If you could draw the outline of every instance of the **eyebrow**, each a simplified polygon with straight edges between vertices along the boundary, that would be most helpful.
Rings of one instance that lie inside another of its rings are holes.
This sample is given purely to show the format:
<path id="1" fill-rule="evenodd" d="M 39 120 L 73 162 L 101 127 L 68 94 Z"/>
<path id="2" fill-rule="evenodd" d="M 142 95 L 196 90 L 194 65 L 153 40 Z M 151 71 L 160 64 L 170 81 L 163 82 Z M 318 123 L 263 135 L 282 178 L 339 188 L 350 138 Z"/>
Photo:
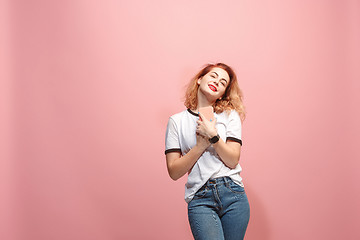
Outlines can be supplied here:
<path id="1" fill-rule="evenodd" d="M 224 80 L 227 84 L 227 80 L 223 78 L 220 80 Z M 215 71 L 211 72 L 214 73 L 218 76 L 219 76 Z"/>

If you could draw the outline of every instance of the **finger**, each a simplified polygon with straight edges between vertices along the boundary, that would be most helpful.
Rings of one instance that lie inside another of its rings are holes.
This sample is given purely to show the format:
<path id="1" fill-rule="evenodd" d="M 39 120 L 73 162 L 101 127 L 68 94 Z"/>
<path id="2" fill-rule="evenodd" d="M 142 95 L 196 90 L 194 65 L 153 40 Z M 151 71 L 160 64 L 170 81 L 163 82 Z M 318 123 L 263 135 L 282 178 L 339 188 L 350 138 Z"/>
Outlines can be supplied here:
<path id="1" fill-rule="evenodd" d="M 201 120 L 205 120 L 206 119 L 202 113 L 198 112 L 198 114 Z"/>

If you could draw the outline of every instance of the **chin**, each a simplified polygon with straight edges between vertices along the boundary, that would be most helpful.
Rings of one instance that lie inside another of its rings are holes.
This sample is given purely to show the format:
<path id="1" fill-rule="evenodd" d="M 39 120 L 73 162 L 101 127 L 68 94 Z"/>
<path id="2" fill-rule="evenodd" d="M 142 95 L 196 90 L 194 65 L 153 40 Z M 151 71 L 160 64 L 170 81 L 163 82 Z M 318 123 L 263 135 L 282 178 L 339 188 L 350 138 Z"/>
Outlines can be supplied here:
<path id="1" fill-rule="evenodd" d="M 218 94 L 209 89 L 210 90 L 206 89 L 206 90 L 201 89 L 201 93 L 206 97 L 209 102 L 214 102 L 221 96 L 218 96 Z"/>

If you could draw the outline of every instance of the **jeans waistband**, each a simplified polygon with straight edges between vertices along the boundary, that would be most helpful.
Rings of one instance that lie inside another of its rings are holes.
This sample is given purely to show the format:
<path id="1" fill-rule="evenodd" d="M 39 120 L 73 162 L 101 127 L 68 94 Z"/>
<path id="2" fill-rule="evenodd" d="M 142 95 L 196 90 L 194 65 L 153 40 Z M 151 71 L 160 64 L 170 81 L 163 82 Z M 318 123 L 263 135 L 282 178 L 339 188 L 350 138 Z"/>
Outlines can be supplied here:
<path id="1" fill-rule="evenodd" d="M 231 181 L 232 181 L 230 177 L 226 176 L 225 177 L 211 178 L 206 182 L 206 185 L 215 185 L 221 183 L 227 183 Z"/>

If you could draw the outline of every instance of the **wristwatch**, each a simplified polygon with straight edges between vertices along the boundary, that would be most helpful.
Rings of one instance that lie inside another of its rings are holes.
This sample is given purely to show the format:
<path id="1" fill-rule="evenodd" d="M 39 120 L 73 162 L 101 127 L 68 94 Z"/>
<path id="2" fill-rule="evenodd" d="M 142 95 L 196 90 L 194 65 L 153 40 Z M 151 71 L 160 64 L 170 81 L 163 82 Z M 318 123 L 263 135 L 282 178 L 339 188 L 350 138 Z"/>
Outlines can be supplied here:
<path id="1" fill-rule="evenodd" d="M 214 144 L 219 141 L 220 137 L 218 133 L 217 135 L 211 138 L 209 138 L 209 142 L 212 144 Z"/>

